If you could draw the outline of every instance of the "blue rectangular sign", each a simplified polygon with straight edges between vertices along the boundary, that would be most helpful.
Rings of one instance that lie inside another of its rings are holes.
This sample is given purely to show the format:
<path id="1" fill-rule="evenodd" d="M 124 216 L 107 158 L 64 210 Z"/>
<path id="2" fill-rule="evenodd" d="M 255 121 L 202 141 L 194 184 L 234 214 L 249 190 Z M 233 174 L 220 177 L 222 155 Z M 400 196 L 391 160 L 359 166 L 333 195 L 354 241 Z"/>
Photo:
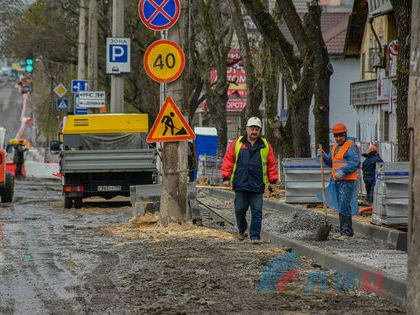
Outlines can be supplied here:
<path id="1" fill-rule="evenodd" d="M 89 109 L 85 108 L 75 107 L 75 109 L 74 113 L 78 115 L 82 115 L 87 114 L 88 110 Z"/>
<path id="2" fill-rule="evenodd" d="M 82 108 L 78 107 L 78 103 L 79 95 L 77 92 L 75 95 L 74 93 L 74 114 L 81 115 L 87 114 L 88 112 L 87 108 Z"/>
<path id="3" fill-rule="evenodd" d="M 74 93 L 76 93 L 84 91 L 88 91 L 88 81 L 86 80 L 72 80 L 71 83 L 71 91 Z"/>
<path id="4" fill-rule="evenodd" d="M 109 52 L 110 62 L 113 63 L 124 63 L 128 62 L 128 45 L 126 44 L 112 44 L 114 45 L 109 45 Z"/>

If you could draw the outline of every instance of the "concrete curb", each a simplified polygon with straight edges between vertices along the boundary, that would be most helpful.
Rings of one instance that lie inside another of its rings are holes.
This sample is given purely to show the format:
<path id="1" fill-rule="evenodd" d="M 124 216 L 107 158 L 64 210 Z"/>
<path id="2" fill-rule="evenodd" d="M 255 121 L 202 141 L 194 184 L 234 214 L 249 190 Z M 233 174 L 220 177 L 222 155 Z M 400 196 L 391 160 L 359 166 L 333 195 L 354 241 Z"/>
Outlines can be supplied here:
<path id="1" fill-rule="evenodd" d="M 331 254 L 323 249 L 313 247 L 300 241 L 287 239 L 264 232 L 261 233 L 262 240 L 284 247 L 290 247 L 301 256 L 311 257 L 324 267 L 339 272 L 344 276 L 350 274 L 353 276 L 357 284 L 360 288 L 366 288 L 370 285 L 375 286 L 375 283 L 380 288 L 382 293 L 389 296 L 392 300 L 404 306 L 405 306 L 407 285 L 402 281 L 364 264 L 351 261 L 339 256 Z M 286 211 L 295 211 L 297 210 L 310 211 L 282 203 L 269 201 L 264 201 L 265 205 L 271 207 L 274 205 L 281 208 Z M 209 189 L 209 194 L 215 197 L 232 198 L 234 192 L 213 189 Z M 332 216 L 337 223 L 338 219 Z M 381 278 L 382 284 L 377 280 Z"/>
<path id="2" fill-rule="evenodd" d="M 277 245 L 291 248 L 296 251 L 299 255 L 314 258 L 318 263 L 327 268 L 341 273 L 343 276 L 351 274 L 357 282 L 359 287 L 363 288 L 366 285 L 368 285 L 365 281 L 373 285 L 378 284 L 376 276 L 380 276 L 382 280 L 382 284 L 380 288 L 383 293 L 390 296 L 394 301 L 402 305 L 405 305 L 407 287 L 406 283 L 389 275 L 381 273 L 380 271 L 364 264 L 347 260 L 343 257 L 330 254 L 322 249 L 311 247 L 304 243 L 299 241 L 285 239 L 266 232 L 262 232 L 262 239 Z"/>
<path id="3" fill-rule="evenodd" d="M 361 223 L 353 220 L 353 226 L 354 232 L 369 236 L 376 240 L 382 241 L 391 246 L 395 249 L 407 252 L 407 233 L 391 229 L 370 224 L 370 225 Z M 310 212 L 311 210 L 295 206 L 279 201 L 271 201 L 264 199 L 264 207 L 274 209 L 278 209 L 285 212 L 290 213 L 297 211 L 303 211 Z M 214 189 L 207 189 L 210 195 L 217 197 L 230 198 L 234 197 L 234 192 L 230 191 Z M 329 222 L 339 227 L 339 218 L 334 216 L 328 215 Z M 205 189 L 204 187 L 199 189 Z"/>

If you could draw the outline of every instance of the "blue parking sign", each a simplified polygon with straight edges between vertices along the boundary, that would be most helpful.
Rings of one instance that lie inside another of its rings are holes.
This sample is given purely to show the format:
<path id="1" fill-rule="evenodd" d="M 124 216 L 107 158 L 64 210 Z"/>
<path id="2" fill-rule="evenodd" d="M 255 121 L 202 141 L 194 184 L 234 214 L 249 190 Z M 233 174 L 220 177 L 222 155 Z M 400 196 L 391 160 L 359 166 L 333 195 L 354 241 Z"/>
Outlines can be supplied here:
<path id="1" fill-rule="evenodd" d="M 126 63 L 128 60 L 128 45 L 124 44 L 120 44 L 122 45 L 110 45 L 109 48 L 109 52 L 110 60 L 111 62 Z"/>
<path id="2" fill-rule="evenodd" d="M 130 44 L 131 43 L 130 38 L 107 38 L 106 53 L 106 73 L 116 75 L 130 73 L 131 69 L 130 64 L 131 59 L 130 56 L 131 51 Z"/>

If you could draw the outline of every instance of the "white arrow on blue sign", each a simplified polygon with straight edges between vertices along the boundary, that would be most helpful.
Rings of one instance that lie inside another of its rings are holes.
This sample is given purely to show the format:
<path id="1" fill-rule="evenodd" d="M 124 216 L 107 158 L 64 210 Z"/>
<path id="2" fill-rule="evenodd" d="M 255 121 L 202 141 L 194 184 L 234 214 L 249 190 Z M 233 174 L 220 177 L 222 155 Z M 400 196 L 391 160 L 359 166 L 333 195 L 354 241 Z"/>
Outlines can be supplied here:
<path id="1" fill-rule="evenodd" d="M 60 98 L 62 99 L 57 99 L 56 102 L 57 110 L 68 111 L 69 109 L 69 100 L 64 98 Z"/>
<path id="2" fill-rule="evenodd" d="M 88 91 L 88 81 L 86 80 L 72 80 L 71 83 L 71 90 L 73 93 L 77 93 L 83 91 Z"/>

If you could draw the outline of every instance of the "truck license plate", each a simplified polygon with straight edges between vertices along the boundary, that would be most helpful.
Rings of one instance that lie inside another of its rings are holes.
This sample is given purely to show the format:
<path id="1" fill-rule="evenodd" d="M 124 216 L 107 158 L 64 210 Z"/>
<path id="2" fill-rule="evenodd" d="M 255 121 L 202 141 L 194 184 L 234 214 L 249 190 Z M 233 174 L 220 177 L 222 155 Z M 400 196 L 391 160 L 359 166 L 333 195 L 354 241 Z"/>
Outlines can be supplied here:
<path id="1" fill-rule="evenodd" d="M 121 190 L 121 186 L 98 186 L 97 189 L 97 191 L 107 192 L 108 191 L 119 191 Z"/>

